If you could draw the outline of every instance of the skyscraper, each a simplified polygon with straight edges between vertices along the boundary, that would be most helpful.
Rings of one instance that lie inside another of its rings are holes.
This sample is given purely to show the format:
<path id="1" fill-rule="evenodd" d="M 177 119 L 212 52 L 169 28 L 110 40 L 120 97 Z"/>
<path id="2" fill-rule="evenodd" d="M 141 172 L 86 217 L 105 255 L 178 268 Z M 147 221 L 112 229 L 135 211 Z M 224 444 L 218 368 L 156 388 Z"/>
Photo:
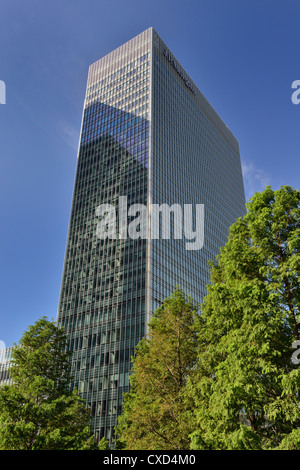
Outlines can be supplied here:
<path id="1" fill-rule="evenodd" d="M 128 390 L 130 359 L 135 347 L 145 334 L 151 314 L 178 284 L 198 302 L 202 301 L 209 278 L 207 260 L 215 258 L 221 248 L 226 242 L 230 225 L 245 212 L 245 201 L 238 142 L 152 27 L 131 40 L 90 66 L 83 115 L 74 190 L 65 259 L 57 323 L 66 329 L 69 347 L 73 351 L 72 370 L 75 379 L 74 383 L 92 411 L 94 433 L 100 437 L 111 438 L 117 415 L 121 412 L 123 393 Z M 160 225 L 153 226 L 153 207 L 167 209 L 160 216 Z M 162 236 L 159 229 L 170 214 L 170 232 Z M 136 208 L 146 207 L 147 212 L 139 226 Z M 190 216 L 188 228 L 182 218 L 182 214 Z M 201 221 L 197 215 L 196 206 L 201 207 Z M 129 225 L 133 220 L 135 230 L 130 234 Z"/>

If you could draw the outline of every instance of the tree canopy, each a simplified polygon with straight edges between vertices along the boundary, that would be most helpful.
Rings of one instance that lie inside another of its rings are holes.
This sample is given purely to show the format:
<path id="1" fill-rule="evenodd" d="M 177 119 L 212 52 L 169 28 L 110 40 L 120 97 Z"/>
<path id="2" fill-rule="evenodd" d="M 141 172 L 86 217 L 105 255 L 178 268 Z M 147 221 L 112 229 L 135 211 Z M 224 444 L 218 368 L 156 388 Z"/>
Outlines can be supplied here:
<path id="1" fill-rule="evenodd" d="M 300 381 L 300 369 L 292 362 L 293 342 L 299 340 L 300 262 L 300 192 L 286 185 L 275 192 L 269 186 L 261 193 L 256 193 L 247 206 L 247 214 L 231 227 L 228 243 L 222 248 L 216 264 L 211 266 L 211 284 L 201 310 L 198 335 L 199 349 L 196 374 L 190 379 L 189 390 L 196 403 L 197 428 L 192 435 L 192 449 L 300 449 L 299 389 Z"/>
<path id="2" fill-rule="evenodd" d="M 189 434 L 193 429 L 191 417 L 191 408 L 188 397 L 185 392 L 187 377 L 195 365 L 197 346 L 195 325 L 196 311 L 194 306 L 190 299 L 186 299 L 180 289 L 176 289 L 173 295 L 165 300 L 162 305 L 153 315 L 149 324 L 149 335 L 141 341 L 136 349 L 130 381 L 131 387 L 130 392 L 125 396 L 124 410 L 117 427 L 118 445 L 123 444 L 123 448 L 144 450 L 153 449 L 178 450 L 188 448 L 189 444 Z"/>
<path id="3" fill-rule="evenodd" d="M 69 364 L 70 354 L 66 350 L 66 340 L 65 333 L 44 317 L 30 327 L 23 335 L 18 345 L 13 348 L 12 357 L 12 365 L 10 369 L 11 384 L 0 386 L 0 450 L 53 450 L 90 449 L 94 448 L 94 441 L 90 432 L 90 415 L 83 402 L 76 391 L 70 390 L 71 379 L 69 371 L 70 363 Z"/>
<path id="4" fill-rule="evenodd" d="M 232 225 L 227 242 L 214 262 L 210 264 L 211 278 L 203 304 L 198 306 L 178 288 L 151 317 L 147 336 L 137 346 L 130 379 L 131 388 L 124 398 L 123 412 L 116 428 L 116 449 L 141 450 L 239 450 L 300 449 L 299 387 L 300 383 L 299 360 L 295 361 L 295 344 L 300 345 L 300 192 L 287 185 L 274 192 L 270 186 L 260 193 L 256 193 L 247 205 L 247 213 Z M 0 387 L 0 449 L 82 449 L 95 448 L 89 427 L 89 413 L 75 391 L 70 391 L 69 354 L 66 350 L 64 332 L 43 318 L 25 332 L 18 346 L 14 348 L 11 372 L 12 384 Z M 104 438 L 97 447 L 102 450 L 108 449 L 108 443 Z"/>
<path id="5" fill-rule="evenodd" d="M 133 364 L 130 393 L 126 396 L 124 408 L 117 430 L 124 445 L 129 449 L 259 450 L 278 449 L 300 449 L 299 385 L 300 379 L 299 361 L 293 361 L 294 346 L 300 335 L 299 307 L 300 303 L 300 192 L 287 186 L 275 191 L 269 186 L 261 193 L 256 193 L 247 205 L 247 213 L 233 224 L 226 244 L 215 261 L 211 263 L 211 281 L 207 288 L 207 294 L 196 316 L 191 303 L 187 309 L 182 291 L 176 291 L 154 315 L 150 323 L 149 337 L 140 343 Z"/>

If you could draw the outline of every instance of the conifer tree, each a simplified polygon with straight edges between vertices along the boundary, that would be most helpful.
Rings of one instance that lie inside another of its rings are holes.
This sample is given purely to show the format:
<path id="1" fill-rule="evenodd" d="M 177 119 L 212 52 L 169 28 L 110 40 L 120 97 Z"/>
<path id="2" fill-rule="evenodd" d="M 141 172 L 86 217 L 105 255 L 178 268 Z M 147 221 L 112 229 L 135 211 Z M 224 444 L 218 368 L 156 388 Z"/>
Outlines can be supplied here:
<path id="1" fill-rule="evenodd" d="M 190 299 L 186 299 L 180 289 L 176 289 L 173 295 L 165 300 L 162 305 L 153 315 L 149 324 L 149 335 L 140 342 L 136 349 L 136 354 L 133 360 L 132 374 L 130 379 L 131 389 L 125 398 L 123 412 L 116 430 L 118 437 L 118 447 L 128 449 L 147 450 L 172 450 L 189 449 L 190 442 L 189 435 L 193 428 L 193 407 L 185 392 L 187 377 L 195 365 L 197 344 L 195 326 L 197 315 L 194 305 Z"/>
<path id="2" fill-rule="evenodd" d="M 216 264 L 211 266 L 211 284 L 208 288 L 208 293 L 201 308 L 198 334 L 199 350 L 196 374 L 189 377 L 189 390 L 195 401 L 197 418 L 197 426 L 192 436 L 192 449 L 300 449 L 300 423 L 299 408 L 300 366 L 293 359 L 295 342 L 300 339 L 299 321 L 300 291 L 300 192 L 286 185 L 275 192 L 269 186 L 261 193 L 256 193 L 247 206 L 247 214 L 231 227 L 228 242 L 221 251 Z"/>

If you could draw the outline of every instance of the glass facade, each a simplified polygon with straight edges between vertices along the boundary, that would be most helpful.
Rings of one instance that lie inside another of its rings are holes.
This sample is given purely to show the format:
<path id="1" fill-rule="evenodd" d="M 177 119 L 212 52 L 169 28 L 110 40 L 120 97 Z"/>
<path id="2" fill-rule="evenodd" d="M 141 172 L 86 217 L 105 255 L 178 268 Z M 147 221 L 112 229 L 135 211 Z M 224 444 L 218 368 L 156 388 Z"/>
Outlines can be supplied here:
<path id="1" fill-rule="evenodd" d="M 186 240 L 152 240 L 151 253 L 151 282 L 150 287 L 151 311 L 155 310 L 163 299 L 179 285 L 197 301 L 201 302 L 205 293 L 205 287 L 209 282 L 208 260 L 214 260 L 220 248 L 227 240 L 229 226 L 246 211 L 238 142 L 170 51 L 157 33 L 153 31 L 152 127 L 151 178 L 152 204 L 190 204 L 194 207 L 198 204 L 204 204 L 204 244 L 201 250 L 186 250 Z"/>
<path id="2" fill-rule="evenodd" d="M 246 211 L 238 143 L 154 30 L 150 28 L 90 66 L 83 115 L 77 166 L 58 314 L 58 325 L 64 327 L 67 333 L 69 348 L 73 351 L 71 367 L 75 385 L 92 411 L 94 433 L 99 439 L 104 436 L 111 441 L 117 416 L 121 411 L 123 394 L 129 387 L 130 359 L 137 344 L 147 332 L 147 323 L 153 311 L 179 285 L 198 302 L 202 300 L 208 280 L 207 259 L 213 259 L 226 241 L 229 226 Z M 152 204 L 205 205 L 204 246 L 199 250 L 186 250 L 186 239 L 155 239 L 151 224 Z M 127 208 L 139 203 L 147 208 L 147 236 L 131 238 L 123 233 L 120 198 L 125 196 Z M 114 208 L 119 230 L 113 238 L 109 236 L 111 225 L 107 225 L 107 238 L 99 236 L 99 208 L 106 204 Z"/>
<path id="3" fill-rule="evenodd" d="M 9 371 L 11 363 L 11 355 L 13 347 L 6 347 L 8 348 L 0 349 L 0 386 L 3 385 L 7 385 L 11 383 L 10 375 Z"/>

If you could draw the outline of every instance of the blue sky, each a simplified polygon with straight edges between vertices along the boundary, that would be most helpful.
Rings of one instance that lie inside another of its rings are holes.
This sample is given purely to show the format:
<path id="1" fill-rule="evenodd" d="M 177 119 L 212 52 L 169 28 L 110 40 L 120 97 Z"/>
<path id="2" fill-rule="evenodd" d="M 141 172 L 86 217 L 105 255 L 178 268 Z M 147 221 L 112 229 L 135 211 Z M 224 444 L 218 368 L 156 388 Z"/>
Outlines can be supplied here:
<path id="1" fill-rule="evenodd" d="M 299 57 L 299 36 L 300 0 L 150 0 L 1 0 L 0 55 L 0 79 L 6 83 L 6 105 L 0 105 L 0 206 L 1 210 L 0 247 L 0 340 L 9 346 L 18 341 L 25 329 L 43 315 L 55 320 L 57 311 L 74 180 L 82 110 L 89 65 L 150 26 L 154 27 L 239 141 L 247 199 L 269 183 L 274 189 L 287 184 L 299 189 L 300 106 L 292 103 L 292 81 L 300 80 Z"/>

